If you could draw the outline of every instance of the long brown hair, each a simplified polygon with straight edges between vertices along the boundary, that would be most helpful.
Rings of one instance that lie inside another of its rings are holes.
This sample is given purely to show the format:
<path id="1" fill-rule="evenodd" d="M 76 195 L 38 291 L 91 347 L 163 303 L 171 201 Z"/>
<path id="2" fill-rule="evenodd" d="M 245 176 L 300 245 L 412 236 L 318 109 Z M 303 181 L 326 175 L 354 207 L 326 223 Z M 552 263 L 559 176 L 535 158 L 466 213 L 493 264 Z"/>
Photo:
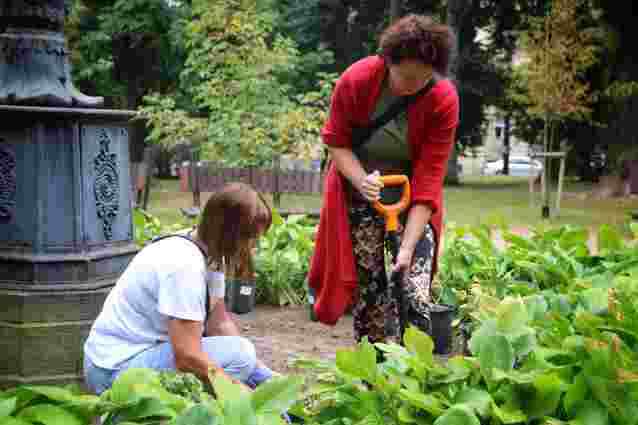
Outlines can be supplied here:
<path id="1" fill-rule="evenodd" d="M 267 231 L 272 222 L 272 214 L 271 209 L 261 194 L 256 191 L 252 186 L 244 183 L 231 183 L 224 186 L 221 190 L 214 193 L 207 201 L 203 211 L 197 231 L 197 237 L 208 247 L 208 262 L 220 266 L 225 259 L 230 271 L 235 273 L 250 270 L 251 258 L 251 245 L 259 236 Z"/>
<path id="2" fill-rule="evenodd" d="M 455 45 L 455 37 L 449 26 L 437 23 L 431 16 L 411 14 L 403 17 L 384 30 L 380 37 L 379 44 L 380 55 L 392 64 L 398 64 L 404 59 L 415 59 L 427 64 L 431 64 L 438 73 L 446 76 Z"/>

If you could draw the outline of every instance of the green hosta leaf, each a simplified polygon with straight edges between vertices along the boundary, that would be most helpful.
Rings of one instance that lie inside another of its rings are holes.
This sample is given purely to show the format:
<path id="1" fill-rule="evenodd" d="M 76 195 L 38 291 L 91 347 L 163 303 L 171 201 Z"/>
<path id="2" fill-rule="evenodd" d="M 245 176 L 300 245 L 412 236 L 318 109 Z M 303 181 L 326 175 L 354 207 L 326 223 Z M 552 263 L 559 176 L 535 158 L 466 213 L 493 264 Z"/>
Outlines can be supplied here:
<path id="1" fill-rule="evenodd" d="M 505 380 L 518 384 L 523 385 L 532 384 L 541 371 L 522 372 L 518 370 L 513 370 L 506 372 L 500 369 L 496 369 L 491 372 L 491 379 L 497 382 Z"/>
<path id="2" fill-rule="evenodd" d="M 479 328 L 473 332 L 472 336 L 469 342 L 469 347 L 472 354 L 477 357 L 479 356 L 483 346 L 489 344 L 491 339 L 494 335 L 498 333 L 496 329 L 496 321 L 493 319 L 489 319 L 481 324 Z"/>
<path id="3" fill-rule="evenodd" d="M 70 391 L 66 389 L 58 387 L 52 386 L 46 386 L 29 386 L 21 387 L 25 390 L 30 391 L 36 394 L 42 395 L 46 397 L 52 401 L 61 402 L 67 402 L 75 400 L 76 396 Z"/>
<path id="4" fill-rule="evenodd" d="M 524 300 L 529 317 L 529 321 L 540 321 L 544 320 L 547 313 L 549 309 L 549 305 L 545 299 L 542 295 L 534 295 L 526 298 Z"/>
<path id="5" fill-rule="evenodd" d="M 258 387 L 251 395 L 253 408 L 257 414 L 271 412 L 280 413 L 288 409 L 298 398 L 304 383 L 304 377 L 276 377 L 265 382 Z"/>
<path id="6" fill-rule="evenodd" d="M 411 325 L 405 332 L 404 339 L 405 345 L 410 352 L 416 353 L 417 357 L 427 365 L 431 365 L 433 362 L 433 353 L 434 345 L 430 336 Z"/>
<path id="7" fill-rule="evenodd" d="M 563 340 L 562 344 L 562 348 L 568 352 L 577 353 L 583 351 L 585 348 L 585 338 L 581 335 L 571 335 Z"/>
<path id="8" fill-rule="evenodd" d="M 406 390 L 402 390 L 398 393 L 400 398 L 414 407 L 425 411 L 436 417 L 441 415 L 445 410 L 445 404 L 439 399 L 430 394 L 426 394 Z"/>
<path id="9" fill-rule="evenodd" d="M 405 423 L 416 423 L 417 421 L 415 416 L 413 415 L 411 410 L 409 406 L 404 404 L 399 408 L 398 413 L 398 417 L 400 422 Z"/>
<path id="10" fill-rule="evenodd" d="M 467 406 L 463 405 L 454 405 L 435 421 L 433 425 L 481 425 L 479 420 L 472 410 L 472 409 Z"/>
<path id="11" fill-rule="evenodd" d="M 357 378 L 363 379 L 371 383 L 375 382 L 377 373 L 376 356 L 376 352 L 373 345 L 369 343 L 367 339 L 359 344 L 358 349 L 354 350 L 345 350 L 347 349 L 338 350 L 336 356 L 336 364 L 338 369 L 342 372 Z"/>
<path id="12" fill-rule="evenodd" d="M 6 417 L 10 416 L 15 410 L 17 405 L 17 398 L 13 397 L 5 400 L 0 401 L 0 419 Z"/>
<path id="13" fill-rule="evenodd" d="M 599 230 L 598 235 L 598 247 L 601 252 L 613 252 L 618 251 L 622 249 L 624 244 L 623 241 L 622 236 L 619 231 L 612 227 L 608 225 L 602 225 Z"/>
<path id="14" fill-rule="evenodd" d="M 492 406 L 492 411 L 493 415 L 501 421 L 504 425 L 517 424 L 527 422 L 527 417 L 523 411 L 519 408 L 514 406 L 508 405 L 498 406 L 494 403 Z"/>
<path id="15" fill-rule="evenodd" d="M 586 381 L 585 375 L 581 373 L 574 378 L 574 382 L 569 386 L 564 398 L 563 403 L 565 409 L 570 415 L 574 416 L 576 412 L 575 408 L 578 404 L 583 402 L 586 398 L 588 393 L 588 387 Z"/>
<path id="16" fill-rule="evenodd" d="M 19 413 L 18 418 L 29 422 L 40 423 L 46 425 L 84 425 L 82 420 L 74 414 L 58 406 L 50 404 L 39 404 L 24 409 Z"/>
<path id="17" fill-rule="evenodd" d="M 367 423 L 372 424 L 377 424 L 381 425 L 384 424 L 383 416 L 384 412 L 384 401 L 379 393 L 373 392 L 359 392 L 357 395 L 359 407 L 359 411 L 366 416 Z"/>
<path id="18" fill-rule="evenodd" d="M 520 357 L 525 356 L 536 349 L 537 345 L 536 333 L 533 328 L 527 328 L 523 329 L 515 335 L 510 336 L 511 343 L 514 350 L 515 356 Z"/>
<path id="19" fill-rule="evenodd" d="M 272 229 L 276 229 L 277 227 L 285 224 L 284 220 L 278 211 L 274 207 L 272 210 Z"/>
<path id="20" fill-rule="evenodd" d="M 110 390 L 110 401 L 119 404 L 125 404 L 135 402 L 147 394 L 142 394 L 139 389 L 162 389 L 159 375 L 156 371 L 149 369 L 129 369 L 120 374 L 114 382 Z"/>
<path id="21" fill-rule="evenodd" d="M 456 356 L 458 357 L 454 357 L 447 362 L 446 366 L 449 372 L 446 376 L 436 379 L 436 383 L 452 383 L 466 380 L 471 374 L 473 370 L 477 369 L 473 363 L 464 357 Z"/>
<path id="22" fill-rule="evenodd" d="M 218 421 L 217 417 L 211 413 L 211 412 L 207 407 L 202 404 L 198 404 L 186 410 L 180 415 L 173 420 L 172 425 L 215 425 Z"/>
<path id="23" fill-rule="evenodd" d="M 528 238 L 523 237 L 519 235 L 514 234 L 508 231 L 503 234 L 503 239 L 514 247 L 527 251 L 536 251 L 538 248 L 534 242 Z"/>
<path id="24" fill-rule="evenodd" d="M 483 344 L 478 357 L 481 367 L 481 369 L 484 373 L 489 372 L 493 369 L 499 369 L 505 371 L 511 371 L 514 363 L 514 351 L 512 346 L 505 336 L 501 335 L 494 335 L 489 339 L 489 343 Z"/>
<path id="25" fill-rule="evenodd" d="M 472 388 L 465 388 L 455 397 L 454 402 L 457 405 L 464 405 L 470 407 L 477 415 L 485 417 L 489 413 L 491 405 L 493 401 L 491 396 L 488 392 Z"/>
<path id="26" fill-rule="evenodd" d="M 574 423 L 580 425 L 607 425 L 610 423 L 607 409 L 606 409 L 597 402 L 593 400 L 584 400 L 583 398 L 581 405 L 579 406 L 575 415 L 575 419 Z"/>
<path id="27" fill-rule="evenodd" d="M 125 409 L 119 413 L 118 418 L 124 421 L 129 421 L 133 422 L 151 418 L 166 418 L 171 419 L 176 416 L 176 412 L 168 407 L 160 400 L 152 398 L 143 398 L 130 407 Z"/>
<path id="28" fill-rule="evenodd" d="M 608 290 L 600 288 L 593 288 L 580 292 L 580 298 L 585 308 L 594 314 L 598 314 L 608 308 Z"/>
<path id="29" fill-rule="evenodd" d="M 7 417 L 0 417 L 0 425 L 32 425 L 32 423 L 22 419 L 9 416 Z"/>
<path id="30" fill-rule="evenodd" d="M 213 382 L 214 391 L 218 396 L 218 403 L 222 406 L 223 416 L 223 423 L 226 425 L 256 425 L 257 421 L 256 415 L 252 406 L 250 394 L 247 390 L 242 389 L 240 385 L 233 383 L 227 379 L 217 377 Z"/>
<path id="31" fill-rule="evenodd" d="M 558 407 L 562 394 L 565 389 L 564 383 L 559 379 L 557 375 L 552 374 L 550 375 L 542 375 L 537 377 L 533 383 L 535 391 L 530 400 L 528 400 L 526 410 L 531 417 L 536 418 L 554 414 Z"/>
<path id="32" fill-rule="evenodd" d="M 583 248 L 587 249 L 586 245 L 588 241 L 588 233 L 586 229 L 575 229 L 573 230 L 566 230 L 560 237 L 559 242 L 559 246 L 564 250 L 569 250 L 576 249 L 580 252 Z"/>
<path id="33" fill-rule="evenodd" d="M 243 389 L 240 385 L 232 382 L 224 376 L 214 375 L 210 375 L 209 378 L 213 385 L 214 390 L 217 397 L 220 401 L 233 400 L 238 399 L 244 397 L 248 398 L 247 390 Z"/>
<path id="34" fill-rule="evenodd" d="M 506 333 L 515 331 L 526 325 L 529 321 L 529 317 L 524 302 L 519 298 L 507 298 L 501 302 L 497 310 L 497 328 L 501 331 Z"/>
<path id="35" fill-rule="evenodd" d="M 386 353 L 403 355 L 407 355 L 408 351 L 403 346 L 396 344 L 375 343 L 374 346 L 380 350 Z"/>

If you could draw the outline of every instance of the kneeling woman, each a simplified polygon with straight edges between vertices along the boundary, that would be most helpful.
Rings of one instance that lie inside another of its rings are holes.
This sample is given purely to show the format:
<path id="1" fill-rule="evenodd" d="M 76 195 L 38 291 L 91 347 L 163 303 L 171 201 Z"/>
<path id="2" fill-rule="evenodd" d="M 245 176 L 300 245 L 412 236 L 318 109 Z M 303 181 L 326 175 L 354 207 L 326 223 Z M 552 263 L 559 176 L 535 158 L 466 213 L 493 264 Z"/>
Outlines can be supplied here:
<path id="1" fill-rule="evenodd" d="M 267 231 L 271 223 L 271 210 L 261 196 L 247 184 L 235 183 L 227 185 L 208 200 L 197 227 L 186 237 L 167 237 L 146 246 L 133 259 L 108 296 L 84 346 L 85 362 L 84 366 L 86 383 L 97 395 L 108 389 L 120 373 L 129 368 L 150 368 L 158 370 L 177 370 L 194 373 L 202 378 L 206 378 L 211 367 L 217 374 L 253 387 L 272 376 L 273 372 L 257 360 L 254 345 L 240 335 L 238 329 L 226 311 L 223 303 L 210 296 L 211 279 L 219 279 L 219 271 L 230 266 L 236 267 L 248 259 L 242 253 L 250 252 L 257 238 Z M 208 271 L 217 268 L 217 274 Z"/>

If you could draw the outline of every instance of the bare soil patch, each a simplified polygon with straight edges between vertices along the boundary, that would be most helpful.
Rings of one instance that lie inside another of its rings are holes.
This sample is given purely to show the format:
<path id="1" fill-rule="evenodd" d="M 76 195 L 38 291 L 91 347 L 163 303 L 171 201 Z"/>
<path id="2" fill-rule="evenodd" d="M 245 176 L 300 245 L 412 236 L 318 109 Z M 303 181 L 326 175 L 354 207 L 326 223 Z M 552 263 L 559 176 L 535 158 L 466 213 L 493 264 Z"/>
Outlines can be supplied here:
<path id="1" fill-rule="evenodd" d="M 307 358 L 327 360 L 334 360 L 337 348 L 354 346 L 354 339 L 352 327 L 352 316 L 346 315 L 333 328 L 310 320 L 308 306 L 278 307 L 258 305 L 252 312 L 246 314 L 234 316 L 243 336 L 247 337 L 255 344 L 258 356 L 263 362 L 273 369 L 284 374 L 294 372 L 294 367 L 290 364 L 297 358 Z"/>

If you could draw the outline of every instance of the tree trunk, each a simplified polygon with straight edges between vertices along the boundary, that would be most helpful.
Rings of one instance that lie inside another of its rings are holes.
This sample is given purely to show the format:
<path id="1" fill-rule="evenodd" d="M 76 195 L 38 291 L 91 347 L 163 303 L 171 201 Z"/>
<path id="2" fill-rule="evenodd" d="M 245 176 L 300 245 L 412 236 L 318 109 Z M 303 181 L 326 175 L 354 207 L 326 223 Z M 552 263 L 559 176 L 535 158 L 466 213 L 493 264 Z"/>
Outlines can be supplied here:
<path id="1" fill-rule="evenodd" d="M 348 7 L 345 1 L 339 0 L 319 0 L 319 9 L 321 36 L 321 40 L 323 45 L 331 49 L 335 54 L 335 59 L 338 71 L 343 71 L 350 64 L 351 48 L 354 42 L 348 35 Z"/>
<path id="2" fill-rule="evenodd" d="M 447 9 L 447 23 L 455 34 L 457 42 L 457 52 L 461 52 L 463 47 L 461 44 L 462 38 L 459 34 L 465 19 L 471 8 L 472 0 L 448 0 Z M 448 162 L 447 184 L 456 185 L 460 184 L 458 169 L 458 151 L 455 144 L 452 153 Z M 461 88 L 458 80 L 459 70 L 461 66 L 462 54 L 454 54 L 450 66 L 449 75 L 451 80 L 456 81 L 457 87 Z M 462 92 L 459 88 L 459 96 L 462 97 Z"/>
<path id="3" fill-rule="evenodd" d="M 549 158 L 545 155 L 543 158 L 543 167 L 542 190 L 542 210 L 541 212 L 542 218 L 550 218 L 549 195 Z M 544 148 L 543 150 L 546 155 L 549 151 L 551 142 L 550 138 L 551 130 L 551 120 L 547 114 L 545 118 L 544 139 Z"/>
<path id="4" fill-rule="evenodd" d="M 503 154 L 503 175 L 510 175 L 510 168 L 509 163 L 511 146 L 510 139 L 510 130 L 511 114 L 507 113 L 504 120 L 504 138 L 503 147 L 504 145 Z"/>
<path id="5" fill-rule="evenodd" d="M 452 79 L 456 79 L 458 75 L 458 72 L 461 66 L 462 55 L 459 53 L 463 51 L 463 47 L 461 44 L 462 38 L 460 35 L 460 31 L 466 17 L 471 10 L 472 0 L 448 0 L 447 7 L 447 23 L 453 31 L 457 40 L 457 54 L 453 56 L 453 60 L 451 61 L 449 73 Z"/>
<path id="6" fill-rule="evenodd" d="M 396 22 L 402 15 L 402 0 L 391 0 L 390 5 L 390 12 L 391 22 Z"/>
<path id="7" fill-rule="evenodd" d="M 433 16 L 435 15 L 440 6 L 440 0 L 404 0 L 404 9 L 407 10 L 407 13 L 413 13 L 426 15 Z"/>
<path id="8" fill-rule="evenodd" d="M 459 158 L 459 153 L 457 148 L 457 144 L 455 144 L 448 160 L 448 167 L 446 179 L 446 184 L 453 186 L 457 186 L 460 185 L 459 164 L 458 160 Z"/>

